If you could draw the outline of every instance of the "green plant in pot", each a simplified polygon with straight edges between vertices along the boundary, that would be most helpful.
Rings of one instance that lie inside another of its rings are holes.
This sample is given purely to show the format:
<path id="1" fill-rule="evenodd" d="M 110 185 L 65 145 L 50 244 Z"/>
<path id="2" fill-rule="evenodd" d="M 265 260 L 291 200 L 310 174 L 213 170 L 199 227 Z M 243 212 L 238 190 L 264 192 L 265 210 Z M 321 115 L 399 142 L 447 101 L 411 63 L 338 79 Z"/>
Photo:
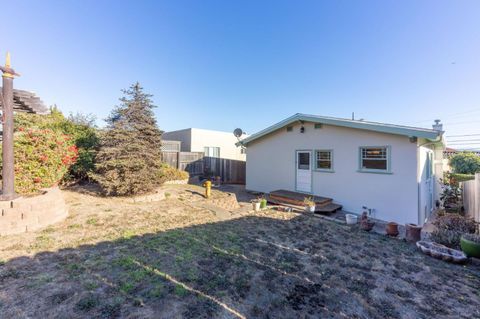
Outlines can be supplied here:
<path id="1" fill-rule="evenodd" d="M 260 200 L 260 209 L 265 209 L 267 206 L 267 201 L 265 197 L 263 195 Z"/>
<path id="2" fill-rule="evenodd" d="M 480 235 L 478 234 L 467 234 L 469 233 L 461 235 L 460 244 L 462 250 L 467 256 L 472 257 L 480 258 Z"/>

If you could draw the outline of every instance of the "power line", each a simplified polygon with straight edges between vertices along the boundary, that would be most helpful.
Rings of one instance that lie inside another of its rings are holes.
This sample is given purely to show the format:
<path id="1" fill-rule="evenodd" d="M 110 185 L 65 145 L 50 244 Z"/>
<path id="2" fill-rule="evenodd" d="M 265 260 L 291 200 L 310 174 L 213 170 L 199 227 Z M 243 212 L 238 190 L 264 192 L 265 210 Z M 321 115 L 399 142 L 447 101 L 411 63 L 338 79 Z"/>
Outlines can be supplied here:
<path id="1" fill-rule="evenodd" d="M 476 120 L 474 121 L 458 122 L 443 123 L 444 125 L 449 126 L 456 125 L 471 124 L 476 123 L 480 123 L 480 121 Z"/>
<path id="2" fill-rule="evenodd" d="M 445 137 L 467 137 L 476 136 L 480 136 L 480 134 L 466 134 L 464 135 L 448 135 Z"/>
<path id="3" fill-rule="evenodd" d="M 455 117 L 459 115 L 469 114 L 470 113 L 474 113 L 480 111 L 480 108 L 476 108 L 468 111 L 463 112 L 459 112 L 445 115 L 442 117 L 449 117 L 447 118 Z M 432 119 L 428 119 L 430 120 L 424 120 L 416 122 L 411 123 L 413 124 L 429 122 L 432 122 Z"/>
<path id="4" fill-rule="evenodd" d="M 464 143 L 475 142 L 480 141 L 480 139 L 466 139 L 464 140 L 447 140 L 449 143 L 454 142 L 466 142 Z"/>

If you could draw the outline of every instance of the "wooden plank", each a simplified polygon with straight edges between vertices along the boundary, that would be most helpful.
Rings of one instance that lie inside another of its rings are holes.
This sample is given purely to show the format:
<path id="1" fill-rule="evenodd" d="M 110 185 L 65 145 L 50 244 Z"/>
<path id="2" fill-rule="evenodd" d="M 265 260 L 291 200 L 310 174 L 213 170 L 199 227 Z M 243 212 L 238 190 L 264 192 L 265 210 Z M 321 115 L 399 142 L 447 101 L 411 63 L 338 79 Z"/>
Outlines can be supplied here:
<path id="1" fill-rule="evenodd" d="M 316 207 L 315 213 L 320 214 L 326 214 L 324 213 L 330 214 L 334 213 L 337 211 L 342 209 L 342 205 L 334 204 L 335 203 L 331 203 L 320 207 Z M 283 201 L 277 201 L 276 199 L 272 198 L 269 196 L 267 196 L 267 200 L 269 203 L 281 206 L 289 207 L 297 211 L 301 211 L 301 212 L 305 211 L 305 207 L 302 203 L 302 205 L 297 205 L 286 203 Z"/>
<path id="2" fill-rule="evenodd" d="M 318 207 L 316 207 L 315 212 L 316 213 L 333 213 L 342 208 L 342 206 L 337 204 L 331 203 L 324 206 Z"/>
<path id="3" fill-rule="evenodd" d="M 305 198 L 308 197 L 312 197 L 313 201 L 315 201 L 316 205 L 320 207 L 330 204 L 333 199 L 324 197 L 317 196 L 313 196 L 306 194 L 295 192 L 284 190 L 277 190 L 269 193 L 269 197 L 272 199 L 277 201 L 299 206 L 302 206 Z"/>

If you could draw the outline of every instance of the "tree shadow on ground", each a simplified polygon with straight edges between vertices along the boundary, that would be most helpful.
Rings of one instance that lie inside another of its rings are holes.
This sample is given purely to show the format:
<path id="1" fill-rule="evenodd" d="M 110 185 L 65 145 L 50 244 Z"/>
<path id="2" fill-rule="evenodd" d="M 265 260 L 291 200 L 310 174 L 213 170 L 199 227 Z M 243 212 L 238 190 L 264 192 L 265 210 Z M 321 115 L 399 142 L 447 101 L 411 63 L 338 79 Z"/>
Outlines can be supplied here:
<path id="1" fill-rule="evenodd" d="M 420 254 L 411 244 L 312 217 L 302 215 L 287 220 L 259 217 L 246 217 L 222 222 L 205 224 L 138 236 L 126 236 L 117 240 L 12 259 L 0 266 L 0 312 L 4 317 L 71 318 L 87 317 L 92 318 L 141 317 L 158 318 L 292 318 L 320 317 L 395 318 L 399 317 L 426 318 L 456 317 L 470 318 L 480 316 L 480 299 L 478 293 L 480 282 L 480 267 L 472 265 L 462 266 L 445 263 Z"/>

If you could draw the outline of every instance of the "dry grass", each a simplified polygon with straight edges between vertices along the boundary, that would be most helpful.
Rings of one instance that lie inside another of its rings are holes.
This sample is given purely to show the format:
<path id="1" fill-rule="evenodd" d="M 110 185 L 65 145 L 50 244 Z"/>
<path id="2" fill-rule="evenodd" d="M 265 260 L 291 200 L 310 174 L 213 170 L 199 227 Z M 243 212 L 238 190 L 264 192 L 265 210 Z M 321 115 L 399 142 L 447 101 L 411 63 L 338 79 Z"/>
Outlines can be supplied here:
<path id="1" fill-rule="evenodd" d="M 101 198 L 81 189 L 65 192 L 71 215 L 66 221 L 38 232 L 0 238 L 0 312 L 3 317 L 74 318 L 146 318 L 167 318 L 178 317 L 197 318 L 274 317 L 405 318 L 480 317 L 480 268 L 474 265 L 460 266 L 444 263 L 422 255 L 410 244 L 316 218 L 296 214 L 267 211 L 259 213 L 240 213 L 228 220 L 220 219 L 199 194 L 203 190 L 194 186 L 169 186 L 167 199 L 160 202 L 134 204 L 122 199 Z"/>

